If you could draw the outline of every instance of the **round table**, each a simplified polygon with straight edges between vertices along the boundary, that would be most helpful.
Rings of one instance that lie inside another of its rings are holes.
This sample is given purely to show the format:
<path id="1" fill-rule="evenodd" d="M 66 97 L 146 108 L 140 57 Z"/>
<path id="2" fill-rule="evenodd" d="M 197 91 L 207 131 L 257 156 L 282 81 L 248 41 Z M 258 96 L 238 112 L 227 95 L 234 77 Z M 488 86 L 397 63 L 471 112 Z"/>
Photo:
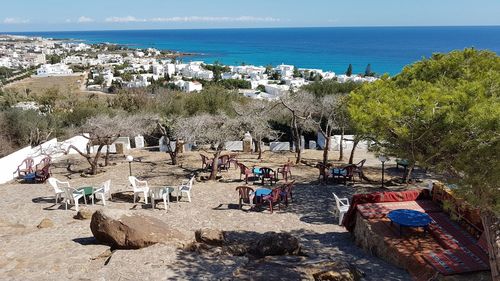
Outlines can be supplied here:
<path id="1" fill-rule="evenodd" d="M 421 212 L 413 210 L 407 209 L 398 209 L 389 212 L 387 216 L 391 221 L 391 226 L 393 222 L 399 224 L 400 236 L 401 234 L 401 227 L 412 227 L 416 228 L 419 227 L 423 227 L 425 232 L 427 230 L 427 226 L 433 221 L 428 214 Z"/>

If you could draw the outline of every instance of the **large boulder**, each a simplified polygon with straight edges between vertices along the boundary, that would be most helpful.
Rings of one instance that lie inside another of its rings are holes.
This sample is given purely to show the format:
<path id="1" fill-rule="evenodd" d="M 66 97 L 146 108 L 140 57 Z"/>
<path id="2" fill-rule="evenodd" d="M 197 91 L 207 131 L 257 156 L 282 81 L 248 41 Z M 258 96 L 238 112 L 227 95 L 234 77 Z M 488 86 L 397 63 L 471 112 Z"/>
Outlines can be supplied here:
<path id="1" fill-rule="evenodd" d="M 170 227 L 162 221 L 155 218 L 120 210 L 113 210 L 108 209 L 97 211 L 93 214 L 90 225 L 91 230 L 95 238 L 102 243 L 107 244 L 116 249 L 137 249 L 149 246 L 158 243 L 173 243 L 182 246 L 187 240 L 184 234 Z"/>
<path id="2" fill-rule="evenodd" d="M 298 239 L 294 237 L 288 233 L 284 233 L 268 232 L 263 235 L 259 240 L 250 247 L 249 253 L 258 257 L 272 256 L 285 255 L 296 255 L 300 254 L 301 247 Z"/>
<path id="3" fill-rule="evenodd" d="M 197 242 L 206 244 L 214 246 L 222 246 L 226 244 L 225 236 L 224 232 L 220 230 L 210 229 L 200 229 L 195 232 L 195 237 Z"/>

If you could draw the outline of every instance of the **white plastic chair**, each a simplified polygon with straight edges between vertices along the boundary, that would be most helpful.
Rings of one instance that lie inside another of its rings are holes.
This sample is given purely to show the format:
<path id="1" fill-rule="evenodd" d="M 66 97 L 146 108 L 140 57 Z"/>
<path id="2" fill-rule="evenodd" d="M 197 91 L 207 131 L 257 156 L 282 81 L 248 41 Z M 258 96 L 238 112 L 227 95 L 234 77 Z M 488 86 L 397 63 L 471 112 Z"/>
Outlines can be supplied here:
<path id="1" fill-rule="evenodd" d="M 135 176 L 129 176 L 129 181 L 131 184 L 133 188 L 134 195 L 134 199 L 133 201 L 135 204 L 137 195 L 138 194 L 142 193 L 144 196 L 145 204 L 148 204 L 148 199 L 147 199 L 149 192 L 149 187 L 147 181 L 142 181 L 138 180 Z"/>
<path id="2" fill-rule="evenodd" d="M 343 218 L 345 213 L 348 211 L 350 206 L 348 198 L 340 198 L 334 193 L 332 193 L 334 196 L 336 203 L 336 208 L 337 206 L 336 214 L 338 211 L 339 217 L 339 225 L 342 225 Z"/>
<path id="3" fill-rule="evenodd" d="M 65 187 L 70 187 L 69 182 L 63 182 L 51 177 L 51 178 L 48 179 L 49 184 L 53 187 L 55 194 L 55 204 L 59 203 L 58 202 L 58 199 L 62 199 L 61 196 L 61 195 L 65 194 L 64 186 Z"/>
<path id="4" fill-rule="evenodd" d="M 151 202 L 153 210 L 155 207 L 155 200 L 163 200 L 165 209 L 167 212 L 168 208 L 168 204 L 170 203 L 170 191 L 174 189 L 173 188 L 165 187 L 162 187 L 158 188 L 151 188 L 150 190 Z"/>
<path id="5" fill-rule="evenodd" d="M 183 183 L 179 186 L 178 190 L 180 193 L 182 198 L 182 194 L 186 194 L 188 198 L 188 201 L 191 202 L 191 191 L 193 183 L 195 179 L 195 176 L 193 176 L 190 180 Z"/>
<path id="6" fill-rule="evenodd" d="M 95 188 L 94 189 L 92 195 L 92 205 L 94 205 L 94 197 L 95 197 L 101 200 L 104 206 L 106 205 L 105 200 L 106 202 L 106 198 L 108 198 L 112 199 L 111 192 L 111 180 L 108 180 L 100 185 L 99 187 Z"/>
<path id="7" fill-rule="evenodd" d="M 85 190 L 82 189 L 80 190 L 75 189 L 68 186 L 67 187 L 65 186 L 64 188 L 66 197 L 65 204 L 65 208 L 67 211 L 68 207 L 68 202 L 71 204 L 75 205 L 75 210 L 78 211 L 79 207 L 78 202 L 80 198 L 84 198 L 84 203 L 87 204 L 87 203 L 85 195 Z"/>

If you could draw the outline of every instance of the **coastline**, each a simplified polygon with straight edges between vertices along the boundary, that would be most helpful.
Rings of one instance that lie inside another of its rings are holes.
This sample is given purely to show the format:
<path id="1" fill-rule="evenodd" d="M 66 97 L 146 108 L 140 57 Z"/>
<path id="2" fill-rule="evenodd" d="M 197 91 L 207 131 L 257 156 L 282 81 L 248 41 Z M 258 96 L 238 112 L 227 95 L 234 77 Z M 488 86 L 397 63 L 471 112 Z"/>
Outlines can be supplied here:
<path id="1" fill-rule="evenodd" d="M 487 49 L 500 53 L 500 27 L 496 26 L 478 27 L 474 26 L 460 27 L 388 27 L 286 28 L 250 29 L 169 29 L 90 31 L 30 32 L 12 32 L 8 34 L 38 36 L 56 38 L 71 38 L 91 43 L 111 42 L 116 44 L 141 48 L 156 48 L 162 50 L 175 50 L 188 56 L 194 60 L 203 60 L 210 64 L 217 61 L 227 65 L 251 64 L 256 65 L 276 65 L 284 63 L 303 68 L 311 68 L 344 73 L 349 63 L 353 65 L 354 73 L 361 73 L 367 64 L 371 64 L 374 71 L 381 74 L 386 73 L 394 75 L 400 72 L 404 66 L 425 57 L 429 57 L 436 52 L 442 53 L 473 46 L 477 49 Z"/>

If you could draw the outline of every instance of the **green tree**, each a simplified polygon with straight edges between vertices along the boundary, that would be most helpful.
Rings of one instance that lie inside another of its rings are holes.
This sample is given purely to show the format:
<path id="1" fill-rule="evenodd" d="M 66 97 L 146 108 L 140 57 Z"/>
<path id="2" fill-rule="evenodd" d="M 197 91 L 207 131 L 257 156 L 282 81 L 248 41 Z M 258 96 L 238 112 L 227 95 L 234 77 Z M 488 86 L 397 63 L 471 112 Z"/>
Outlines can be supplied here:
<path id="1" fill-rule="evenodd" d="M 500 124 L 500 57 L 492 52 L 467 49 L 446 54 L 435 54 L 429 59 L 425 59 L 405 68 L 401 73 L 392 79 L 385 78 L 370 84 L 366 84 L 351 95 L 349 111 L 359 130 L 373 138 L 381 152 L 394 156 L 408 159 L 410 164 L 406 178 L 410 179 L 410 173 L 416 162 L 423 166 L 446 172 L 453 177 L 448 180 L 458 183 L 459 193 L 469 202 L 479 207 L 488 243 L 493 280 L 500 278 L 498 247 L 494 242 L 500 230 L 498 219 L 500 212 L 500 191 L 498 187 L 500 150 L 499 132 Z"/>
<path id="2" fill-rule="evenodd" d="M 371 65 L 372 64 L 368 64 L 365 70 L 365 74 L 363 75 L 368 76 L 374 76 L 374 72 L 372 72 Z"/>
<path id="3" fill-rule="evenodd" d="M 346 75 L 350 77 L 351 76 L 353 71 L 352 67 L 352 63 L 351 65 L 350 63 L 345 73 Z"/>

